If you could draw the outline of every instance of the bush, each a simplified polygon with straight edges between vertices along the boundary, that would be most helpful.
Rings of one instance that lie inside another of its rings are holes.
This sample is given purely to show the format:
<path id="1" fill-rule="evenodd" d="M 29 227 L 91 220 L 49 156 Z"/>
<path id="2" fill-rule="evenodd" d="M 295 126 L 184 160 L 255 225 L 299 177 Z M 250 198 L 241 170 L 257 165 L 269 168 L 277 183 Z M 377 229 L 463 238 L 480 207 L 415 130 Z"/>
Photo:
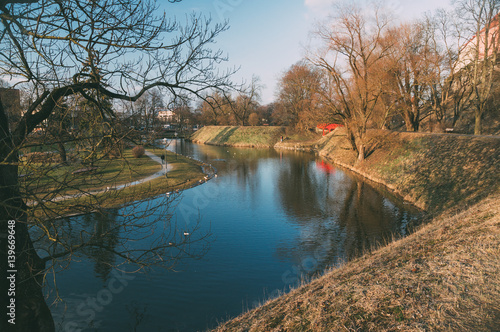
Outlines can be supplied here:
<path id="1" fill-rule="evenodd" d="M 143 146 L 136 146 L 132 149 L 132 153 L 135 158 L 140 158 L 145 154 L 145 150 Z"/>

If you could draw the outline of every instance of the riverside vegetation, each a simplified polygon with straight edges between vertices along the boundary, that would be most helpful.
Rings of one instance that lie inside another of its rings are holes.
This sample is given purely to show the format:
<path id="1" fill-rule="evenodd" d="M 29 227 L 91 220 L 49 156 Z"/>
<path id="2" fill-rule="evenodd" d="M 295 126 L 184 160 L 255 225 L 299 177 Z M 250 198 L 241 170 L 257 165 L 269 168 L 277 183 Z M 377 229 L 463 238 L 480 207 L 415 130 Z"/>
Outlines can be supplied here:
<path id="1" fill-rule="evenodd" d="M 149 181 L 125 187 L 119 190 L 112 189 L 149 177 L 162 170 L 164 166 L 146 156 L 135 158 L 131 149 L 123 151 L 123 157 L 109 160 L 104 159 L 95 163 L 96 171 L 79 174 L 71 173 L 79 167 L 70 164 L 65 166 L 53 167 L 48 171 L 43 171 L 43 177 L 37 178 L 37 163 L 31 163 L 23 168 L 25 175 L 22 179 L 27 192 L 32 193 L 33 197 L 45 197 L 52 189 L 55 179 L 59 179 L 56 184 L 60 185 L 58 181 L 65 181 L 69 184 L 62 190 L 57 191 L 57 195 L 67 197 L 61 201 L 44 202 L 43 208 L 45 213 L 50 212 L 50 215 L 57 216 L 87 212 L 87 208 L 80 211 L 80 207 L 84 207 L 96 200 L 100 201 L 101 208 L 109 208 L 116 207 L 134 200 L 141 200 L 157 196 L 166 192 L 185 189 L 199 183 L 205 176 L 201 163 L 180 155 L 167 151 L 167 159 L 169 167 L 168 177 L 160 176 Z M 156 156 L 161 157 L 166 151 L 152 147 L 150 149 Z M 35 206 L 33 213 L 37 215 L 42 212 Z M 82 195 L 82 193 L 94 193 L 91 195 Z"/>
<path id="2" fill-rule="evenodd" d="M 358 162 L 341 128 L 322 138 L 303 142 L 281 141 L 280 136 L 286 134 L 284 128 L 276 127 L 259 128 L 255 127 L 205 127 L 193 136 L 194 141 L 220 145 L 257 146 L 255 142 L 268 142 L 258 146 L 311 150 L 341 166 L 383 185 L 406 200 L 427 211 L 430 220 L 406 238 L 396 240 L 342 266 L 333 268 L 315 280 L 220 325 L 215 331 L 339 331 L 343 330 L 386 331 L 400 330 L 411 331 L 451 330 L 456 331 L 497 331 L 500 323 L 500 217 L 499 191 L 500 138 L 438 134 L 402 133 L 380 130 L 368 131 L 370 142 L 366 160 Z M 245 140 L 252 135 L 260 136 Z"/>

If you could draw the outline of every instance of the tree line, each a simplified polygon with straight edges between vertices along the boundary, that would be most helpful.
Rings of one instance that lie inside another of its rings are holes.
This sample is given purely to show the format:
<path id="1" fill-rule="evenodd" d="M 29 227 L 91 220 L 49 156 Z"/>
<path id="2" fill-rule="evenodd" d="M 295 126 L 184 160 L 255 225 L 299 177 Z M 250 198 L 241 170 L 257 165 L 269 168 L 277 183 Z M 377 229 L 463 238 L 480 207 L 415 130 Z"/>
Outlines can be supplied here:
<path id="1" fill-rule="evenodd" d="M 292 66 L 282 74 L 279 81 L 276 102 L 266 107 L 268 124 L 292 126 L 304 130 L 313 129 L 320 123 L 343 123 L 347 129 L 349 141 L 361 160 L 365 157 L 367 128 L 396 129 L 399 124 L 407 131 L 420 131 L 424 123 L 428 130 L 443 130 L 447 128 L 453 128 L 463 116 L 473 114 L 474 134 L 482 134 L 484 117 L 497 112 L 499 91 L 497 65 L 500 2 L 493 0 L 461 0 L 454 2 L 453 9 L 446 11 L 441 9 L 410 22 L 400 22 L 380 3 L 335 2 L 332 9 L 334 14 L 316 28 L 314 32 L 314 44 L 319 46 L 307 48 L 305 58 Z M 242 100 L 251 100 L 256 94 L 239 95 L 235 101 L 223 95 L 215 94 L 210 96 L 214 103 L 206 102 L 202 109 L 206 124 L 249 125 L 248 115 L 260 109 L 255 101 L 250 112 Z"/>
<path id="2" fill-rule="evenodd" d="M 454 2 L 455 7 L 452 11 L 439 10 L 413 22 L 397 22 L 380 4 L 374 3 L 367 8 L 353 3 L 334 3 L 334 15 L 316 29 L 314 34 L 319 47 L 308 49 L 304 60 L 292 66 L 281 78 L 276 109 L 283 114 L 284 123 L 305 128 L 312 128 L 319 122 L 337 122 L 345 125 L 348 138 L 361 159 L 365 158 L 366 144 L 366 131 L 370 128 L 390 128 L 395 117 L 402 118 L 406 131 L 419 131 L 423 122 L 440 128 L 449 127 L 453 128 L 466 111 L 474 115 L 474 134 L 482 134 L 483 119 L 486 114 L 498 112 L 498 76 L 496 72 L 499 35 L 499 20 L 500 2 L 492 0 L 463 0 Z"/>

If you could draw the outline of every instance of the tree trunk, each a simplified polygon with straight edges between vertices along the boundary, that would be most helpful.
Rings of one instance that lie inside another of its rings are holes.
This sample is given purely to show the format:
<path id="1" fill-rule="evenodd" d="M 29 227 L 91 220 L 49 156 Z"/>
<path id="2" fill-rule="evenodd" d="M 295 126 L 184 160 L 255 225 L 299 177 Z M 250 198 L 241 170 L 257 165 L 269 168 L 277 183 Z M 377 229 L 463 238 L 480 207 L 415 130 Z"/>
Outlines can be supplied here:
<path id="1" fill-rule="evenodd" d="M 365 148 L 364 144 L 360 144 L 358 148 L 358 162 L 360 162 L 364 160 L 365 158 Z"/>
<path id="2" fill-rule="evenodd" d="M 355 153 L 358 153 L 358 147 L 357 147 L 355 138 L 354 134 L 350 129 L 349 125 L 346 122 L 345 125 L 347 134 L 347 138 L 353 150 L 357 152 Z"/>
<path id="3" fill-rule="evenodd" d="M 14 150 L 14 146 L 8 126 L 6 115 L 0 100 L 0 162 L 0 202 L 0 250 L 1 288 L 0 305 L 8 310 L 3 315 L 0 325 L 0 331 L 55 331 L 54 323 L 49 309 L 45 302 L 41 287 L 45 264 L 36 253 L 29 235 L 26 212 L 27 208 L 20 194 L 18 178 L 17 154 Z M 15 260 L 9 254 L 9 249 L 13 251 Z M 14 243 L 8 241 L 15 239 Z"/>
<path id="4" fill-rule="evenodd" d="M 66 150 L 64 144 L 65 143 L 59 142 L 58 145 L 59 149 L 59 153 L 61 161 L 61 163 L 66 164 L 67 162 L 67 155 Z"/>
<path id="5" fill-rule="evenodd" d="M 405 113 L 404 111 L 404 115 L 406 130 L 409 131 L 418 132 L 419 128 L 419 123 L 418 114 L 417 116 L 411 111 L 406 111 Z"/>
<path id="6" fill-rule="evenodd" d="M 482 117 L 482 113 L 480 110 L 476 110 L 475 115 L 475 120 L 474 135 L 481 135 L 482 133 L 482 122 L 481 124 Z"/>

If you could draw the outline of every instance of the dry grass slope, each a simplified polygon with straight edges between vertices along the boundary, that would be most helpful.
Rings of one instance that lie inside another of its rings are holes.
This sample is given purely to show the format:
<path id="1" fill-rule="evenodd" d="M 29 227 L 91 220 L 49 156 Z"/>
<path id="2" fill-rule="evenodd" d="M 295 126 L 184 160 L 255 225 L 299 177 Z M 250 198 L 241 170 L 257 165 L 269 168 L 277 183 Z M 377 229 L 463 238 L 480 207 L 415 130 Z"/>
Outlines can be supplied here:
<path id="1" fill-rule="evenodd" d="M 435 135 L 411 133 L 402 133 L 386 131 L 370 131 L 368 134 L 371 141 L 372 151 L 368 158 L 362 163 L 355 164 L 356 159 L 344 137 L 342 131 L 336 131 L 319 143 L 320 149 L 320 155 L 342 164 L 387 186 L 412 203 L 432 213 L 436 213 L 460 205 L 464 207 L 477 202 L 490 194 L 498 192 L 500 180 L 500 139 L 494 138 L 452 135 Z"/>
<path id="2" fill-rule="evenodd" d="M 274 146 L 275 143 L 279 141 L 280 136 L 284 134 L 284 127 L 249 127 L 227 126 L 207 126 L 194 133 L 191 138 L 192 141 L 198 143 L 214 145 L 222 145 L 242 147 L 257 147 L 268 148 Z"/>
<path id="3" fill-rule="evenodd" d="M 368 134 L 372 148 L 367 159 L 359 164 L 342 131 L 338 129 L 315 144 L 319 154 L 370 179 L 383 185 L 429 212 L 433 220 L 408 237 L 399 240 L 328 272 L 322 277 L 219 326 L 215 331 L 439 331 L 500 331 L 500 180 L 500 140 L 495 138 L 449 135 L 433 135 L 370 130 Z"/>
<path id="4" fill-rule="evenodd" d="M 358 259 L 328 273 L 317 280 L 220 326 L 216 331 L 429 331 L 498 331 L 500 319 L 500 252 L 500 213 L 499 196 L 495 195 L 460 213 L 439 217 L 409 237 L 397 241 L 371 254 Z"/>

